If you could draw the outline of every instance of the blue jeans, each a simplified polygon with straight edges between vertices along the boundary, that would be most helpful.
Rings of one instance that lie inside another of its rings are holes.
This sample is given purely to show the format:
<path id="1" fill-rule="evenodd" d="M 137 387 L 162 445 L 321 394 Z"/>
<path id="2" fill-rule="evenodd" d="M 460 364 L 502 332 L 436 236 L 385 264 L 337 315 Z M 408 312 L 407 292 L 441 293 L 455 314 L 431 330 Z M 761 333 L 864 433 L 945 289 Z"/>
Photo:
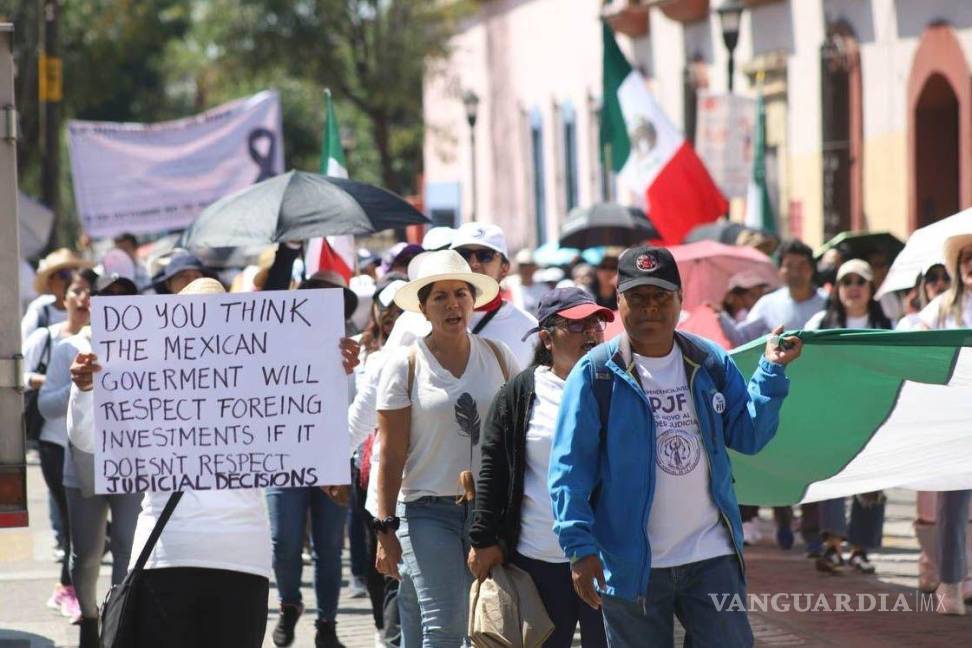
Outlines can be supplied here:
<path id="1" fill-rule="evenodd" d="M 465 505 L 456 505 L 453 497 L 424 497 L 415 501 L 398 504 L 398 516 L 402 519 L 398 535 L 402 548 L 402 564 L 400 568 L 403 580 L 399 593 L 403 648 L 416 648 L 411 642 L 418 634 L 415 624 L 414 604 L 410 597 L 409 587 L 413 588 L 420 615 L 422 644 L 423 648 L 458 648 L 466 640 L 469 593 L 472 577 L 466 565 L 466 559 L 470 546 L 468 540 L 468 527 L 471 520 L 471 508 Z"/>
<path id="2" fill-rule="evenodd" d="M 301 556 L 308 511 L 311 519 L 310 529 L 314 572 L 314 583 L 319 619 L 335 620 L 341 583 L 341 557 L 347 508 L 334 503 L 319 487 L 267 489 L 267 500 L 271 525 L 273 553 L 273 565 L 280 604 L 297 605 L 301 603 L 300 585 L 303 564 Z"/>
<path id="3" fill-rule="evenodd" d="M 866 549 L 881 548 L 885 515 L 885 502 L 862 505 L 856 496 L 852 500 L 849 527 L 847 519 L 845 498 L 838 498 L 819 502 L 820 526 L 821 532 L 845 539 L 852 545 Z"/>
<path id="4" fill-rule="evenodd" d="M 733 554 L 670 568 L 651 568 L 647 595 L 634 601 L 611 596 L 602 596 L 602 607 L 608 646 L 612 648 L 672 648 L 674 641 L 674 616 L 677 616 L 686 632 L 684 647 L 718 646 L 722 648 L 751 647 L 754 641 L 746 612 L 738 610 L 738 604 L 729 609 L 735 596 L 739 595 L 742 606 L 746 605 L 746 592 L 737 558 Z M 717 608 L 717 602 L 723 602 L 725 607 L 721 610 Z"/>
<path id="5" fill-rule="evenodd" d="M 937 509 L 939 570 L 941 582 L 950 584 L 961 583 L 967 576 L 966 553 L 966 537 L 969 514 L 969 506 L 972 490 L 960 490 L 939 492 Z"/>

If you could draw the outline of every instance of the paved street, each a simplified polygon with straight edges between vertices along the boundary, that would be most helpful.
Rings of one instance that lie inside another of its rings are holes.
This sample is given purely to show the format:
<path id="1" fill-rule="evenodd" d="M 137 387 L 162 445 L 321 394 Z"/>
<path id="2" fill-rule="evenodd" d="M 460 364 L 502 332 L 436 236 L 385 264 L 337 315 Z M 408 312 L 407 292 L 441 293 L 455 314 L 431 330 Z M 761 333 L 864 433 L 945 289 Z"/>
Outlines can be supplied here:
<path id="1" fill-rule="evenodd" d="M 852 606 L 858 606 L 858 595 L 863 593 L 865 608 L 872 596 L 879 611 L 883 594 L 887 610 L 904 601 L 913 610 L 919 607 L 913 587 L 917 570 L 917 547 L 910 524 L 914 508 L 912 492 L 895 490 L 890 495 L 884 549 L 874 556 L 878 571 L 876 578 L 849 574 L 831 576 L 819 574 L 798 549 L 785 553 L 768 544 L 749 549 L 748 564 L 751 599 L 771 601 L 770 595 L 779 594 L 775 610 L 771 602 L 764 613 L 758 606 L 750 617 L 758 646 L 849 646 L 862 647 L 967 645 L 972 637 L 972 617 L 943 617 L 927 611 L 809 612 L 800 610 L 836 608 L 837 596 L 849 593 Z M 36 648 L 76 646 L 77 629 L 43 606 L 56 580 L 57 566 L 51 559 L 51 534 L 47 518 L 47 501 L 38 466 L 29 469 L 30 529 L 0 531 L 0 648 Z M 351 599 L 343 595 L 340 601 L 339 636 L 349 648 L 364 648 L 374 645 L 374 634 L 367 599 Z M 295 647 L 313 646 L 313 613 L 307 613 L 300 621 Z M 304 596 L 309 608 L 314 606 L 309 567 L 305 571 Z M 268 634 L 276 620 L 272 591 L 266 646 L 273 646 Z M 103 568 L 102 589 L 108 585 L 108 567 Z M 345 551 L 345 574 L 347 579 L 347 555 Z M 771 522 L 766 521 L 767 531 L 771 531 Z M 788 603 L 789 611 L 780 610 Z"/>

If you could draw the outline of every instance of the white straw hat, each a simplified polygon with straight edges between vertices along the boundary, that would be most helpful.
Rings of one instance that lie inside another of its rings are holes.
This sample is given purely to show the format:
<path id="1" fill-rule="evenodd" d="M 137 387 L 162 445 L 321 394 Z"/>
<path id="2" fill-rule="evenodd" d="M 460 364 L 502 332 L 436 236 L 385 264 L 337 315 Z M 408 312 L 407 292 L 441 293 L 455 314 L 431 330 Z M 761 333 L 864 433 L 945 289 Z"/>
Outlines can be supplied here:
<path id="1" fill-rule="evenodd" d="M 398 289 L 393 301 L 405 311 L 421 312 L 418 293 L 423 287 L 439 281 L 457 280 L 472 284 L 476 290 L 474 308 L 492 301 L 500 291 L 497 282 L 487 275 L 472 272 L 467 262 L 453 249 L 426 253 L 417 268 L 410 268 L 410 275 L 415 274 L 408 283 Z"/>
<path id="2" fill-rule="evenodd" d="M 205 277 L 196 279 L 184 287 L 178 294 L 183 295 L 208 294 L 221 294 L 226 292 L 222 284 L 218 281 L 214 279 Z"/>
<path id="3" fill-rule="evenodd" d="M 961 282 L 958 265 L 961 252 L 964 248 L 972 244 L 972 233 L 958 234 L 948 237 L 944 244 L 944 255 L 946 268 L 953 282 Z"/>

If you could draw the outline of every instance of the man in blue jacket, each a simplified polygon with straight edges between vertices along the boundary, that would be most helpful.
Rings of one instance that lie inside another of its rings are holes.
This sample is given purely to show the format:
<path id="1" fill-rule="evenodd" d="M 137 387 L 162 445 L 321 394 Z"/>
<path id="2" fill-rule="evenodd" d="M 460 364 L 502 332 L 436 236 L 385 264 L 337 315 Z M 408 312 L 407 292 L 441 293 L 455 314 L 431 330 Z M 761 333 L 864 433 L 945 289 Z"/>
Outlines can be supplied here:
<path id="1" fill-rule="evenodd" d="M 681 279 L 672 254 L 663 248 L 641 247 L 627 249 L 619 259 L 619 311 L 626 333 L 596 348 L 579 361 L 567 379 L 550 458 L 549 482 L 559 543 L 571 561 L 575 590 L 590 606 L 602 608 L 610 648 L 672 646 L 675 614 L 686 630 L 689 646 L 752 646 L 753 638 L 746 613 L 716 605 L 745 594 L 741 525 L 727 448 L 753 455 L 773 439 L 789 384 L 783 366 L 800 356 L 801 344 L 796 336 L 780 340 L 781 326 L 775 330 L 748 386 L 730 357 L 713 343 L 675 330 L 681 309 Z"/>

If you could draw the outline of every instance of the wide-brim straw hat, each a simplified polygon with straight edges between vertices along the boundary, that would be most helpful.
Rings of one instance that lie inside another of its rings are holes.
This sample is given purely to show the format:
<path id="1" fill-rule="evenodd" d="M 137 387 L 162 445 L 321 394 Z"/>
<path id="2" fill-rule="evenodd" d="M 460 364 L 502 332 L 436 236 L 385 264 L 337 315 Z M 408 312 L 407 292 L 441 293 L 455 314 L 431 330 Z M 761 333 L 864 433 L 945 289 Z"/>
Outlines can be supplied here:
<path id="1" fill-rule="evenodd" d="M 954 235 L 946 239 L 944 246 L 944 255 L 946 264 L 946 268 L 953 282 L 961 282 L 958 265 L 960 252 L 966 247 L 972 245 L 972 233 Z"/>
<path id="2" fill-rule="evenodd" d="M 211 278 L 203 277 L 193 281 L 183 288 L 178 294 L 183 295 L 218 294 L 222 294 L 226 292 L 224 286 L 218 281 Z"/>
<path id="3" fill-rule="evenodd" d="M 62 248 L 48 254 L 40 263 L 33 283 L 34 291 L 39 294 L 50 294 L 49 280 L 52 275 L 60 270 L 91 269 L 95 264 L 78 256 L 75 252 L 67 248 Z"/>
<path id="4" fill-rule="evenodd" d="M 454 250 L 443 250 L 425 254 L 420 263 L 410 274 L 414 276 L 408 283 L 398 289 L 393 301 L 404 310 L 414 312 L 421 312 L 418 294 L 422 288 L 440 281 L 463 281 L 473 285 L 476 290 L 474 307 L 479 307 L 494 300 L 499 291 L 498 283 L 489 276 L 472 272 L 467 262 Z"/>

